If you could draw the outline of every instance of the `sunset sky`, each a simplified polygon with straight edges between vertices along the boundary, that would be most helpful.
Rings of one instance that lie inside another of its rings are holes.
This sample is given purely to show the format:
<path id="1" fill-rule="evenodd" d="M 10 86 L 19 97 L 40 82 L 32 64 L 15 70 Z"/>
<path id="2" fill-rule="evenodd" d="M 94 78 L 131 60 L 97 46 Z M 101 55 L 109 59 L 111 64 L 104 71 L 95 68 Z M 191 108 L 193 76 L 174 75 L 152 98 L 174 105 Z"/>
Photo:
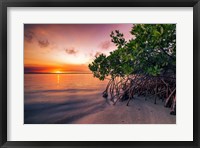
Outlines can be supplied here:
<path id="1" fill-rule="evenodd" d="M 111 31 L 118 30 L 124 34 L 126 40 L 132 38 L 130 31 L 133 25 L 131 24 L 59 24 L 61 25 L 55 24 L 51 25 L 43 24 L 24 24 L 24 61 L 25 65 L 24 72 L 27 73 L 90 73 L 88 65 L 99 53 L 103 53 L 107 55 L 112 51 L 116 49 L 114 45 L 111 41 L 110 35 Z"/>

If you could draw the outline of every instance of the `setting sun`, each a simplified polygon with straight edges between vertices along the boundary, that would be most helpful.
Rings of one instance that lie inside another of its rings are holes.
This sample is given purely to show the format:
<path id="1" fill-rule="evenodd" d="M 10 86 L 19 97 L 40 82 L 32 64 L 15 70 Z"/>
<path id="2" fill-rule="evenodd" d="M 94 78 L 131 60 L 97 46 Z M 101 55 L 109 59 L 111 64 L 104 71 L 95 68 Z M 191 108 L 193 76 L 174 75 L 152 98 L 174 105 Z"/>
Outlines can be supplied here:
<path id="1" fill-rule="evenodd" d="M 58 70 L 59 71 L 54 72 L 57 73 L 59 74 L 60 73 L 62 73 L 62 72 Z"/>

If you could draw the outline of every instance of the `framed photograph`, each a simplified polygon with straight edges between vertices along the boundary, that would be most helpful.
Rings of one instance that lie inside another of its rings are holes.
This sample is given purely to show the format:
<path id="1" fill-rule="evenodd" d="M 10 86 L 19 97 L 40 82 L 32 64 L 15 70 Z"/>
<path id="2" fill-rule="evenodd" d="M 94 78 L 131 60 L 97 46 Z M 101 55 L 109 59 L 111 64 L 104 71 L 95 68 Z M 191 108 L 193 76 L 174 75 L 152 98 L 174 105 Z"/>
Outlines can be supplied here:
<path id="1" fill-rule="evenodd" d="M 199 66 L 200 4 L 199 0 L 166 0 L 162 1 L 154 0 L 124 0 L 110 0 L 106 1 L 78 0 L 31 0 L 27 1 L 19 0 L 4 0 L 0 2 L 1 12 L 1 36 L 0 40 L 1 50 L 1 77 L 0 102 L 1 106 L 0 115 L 0 133 L 1 147 L 90 147 L 175 147 L 199 147 L 199 105 Z"/>

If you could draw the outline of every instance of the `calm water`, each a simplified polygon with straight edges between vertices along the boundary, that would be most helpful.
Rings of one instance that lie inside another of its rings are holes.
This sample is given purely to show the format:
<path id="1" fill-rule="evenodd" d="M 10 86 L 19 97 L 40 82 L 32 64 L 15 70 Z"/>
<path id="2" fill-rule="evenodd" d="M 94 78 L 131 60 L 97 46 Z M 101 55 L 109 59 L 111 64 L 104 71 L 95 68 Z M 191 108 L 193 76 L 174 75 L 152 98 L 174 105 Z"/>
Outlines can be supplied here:
<path id="1" fill-rule="evenodd" d="M 67 123 L 72 123 L 81 118 L 97 111 L 101 109 L 105 106 L 105 101 L 102 97 L 102 93 L 106 86 L 107 81 L 101 81 L 95 78 L 94 79 L 92 74 L 25 74 L 24 83 L 24 124 L 49 124 L 62 123 L 60 124 Z"/>

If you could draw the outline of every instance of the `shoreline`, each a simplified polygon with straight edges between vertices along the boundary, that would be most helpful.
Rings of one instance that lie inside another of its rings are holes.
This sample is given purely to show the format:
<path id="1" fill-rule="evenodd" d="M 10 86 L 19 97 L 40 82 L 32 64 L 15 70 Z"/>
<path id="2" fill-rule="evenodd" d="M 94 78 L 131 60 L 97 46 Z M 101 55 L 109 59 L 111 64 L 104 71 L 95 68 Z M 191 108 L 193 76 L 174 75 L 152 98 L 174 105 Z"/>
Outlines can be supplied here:
<path id="1" fill-rule="evenodd" d="M 136 97 L 130 101 L 129 106 L 126 106 L 127 101 L 119 102 L 114 106 L 112 103 L 100 96 L 102 94 L 96 93 L 92 95 L 86 95 L 76 99 L 71 96 L 72 99 L 55 103 L 40 103 L 40 102 L 32 104 L 30 101 L 25 107 L 25 112 L 24 124 L 176 124 L 176 115 L 170 115 L 170 108 L 164 107 L 164 102 L 158 99 L 156 105 L 153 98 L 149 98 L 145 101 L 145 97 Z M 96 98 L 91 97 L 96 94 Z"/>
<path id="2" fill-rule="evenodd" d="M 168 108 L 164 107 L 164 102 L 160 101 L 162 100 L 157 100 L 157 104 L 153 104 L 154 99 L 148 99 L 146 100 L 142 97 L 137 97 L 136 99 L 132 99 L 129 104 L 129 106 L 126 106 L 127 101 L 121 102 L 119 102 L 115 105 L 109 105 L 107 104 L 105 108 L 101 110 L 72 122 L 74 124 L 176 124 L 176 116 L 174 115 L 170 115 L 170 108 Z"/>

